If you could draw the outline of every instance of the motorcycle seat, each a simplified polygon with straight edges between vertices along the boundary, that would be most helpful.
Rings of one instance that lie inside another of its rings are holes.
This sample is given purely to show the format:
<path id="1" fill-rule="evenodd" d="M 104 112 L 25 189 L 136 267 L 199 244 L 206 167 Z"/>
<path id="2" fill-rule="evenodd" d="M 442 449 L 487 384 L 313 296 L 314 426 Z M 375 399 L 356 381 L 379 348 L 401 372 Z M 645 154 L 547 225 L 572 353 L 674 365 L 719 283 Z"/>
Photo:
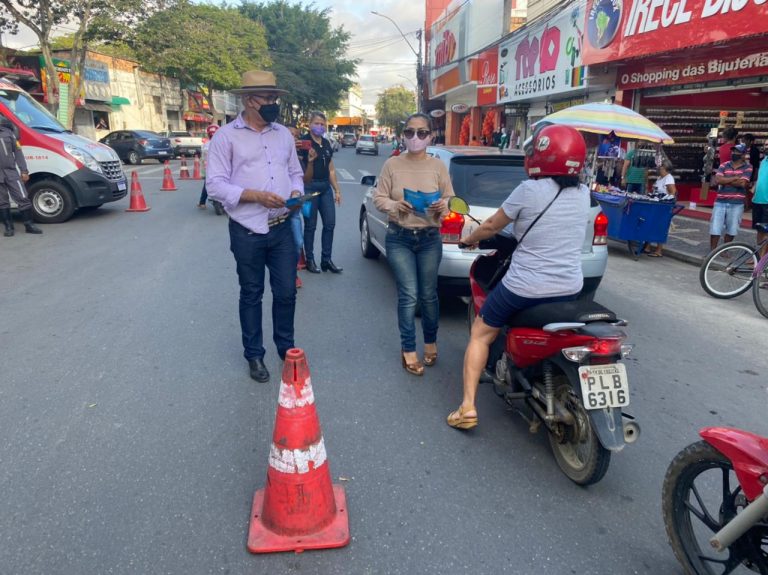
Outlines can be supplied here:
<path id="1" fill-rule="evenodd" d="M 562 322 L 576 322 L 587 323 L 600 321 L 605 322 L 612 322 L 617 320 L 615 313 L 596 302 L 581 299 L 577 300 L 544 304 L 528 308 L 514 315 L 508 323 L 509 327 L 518 327 L 541 328 L 548 324 Z"/>

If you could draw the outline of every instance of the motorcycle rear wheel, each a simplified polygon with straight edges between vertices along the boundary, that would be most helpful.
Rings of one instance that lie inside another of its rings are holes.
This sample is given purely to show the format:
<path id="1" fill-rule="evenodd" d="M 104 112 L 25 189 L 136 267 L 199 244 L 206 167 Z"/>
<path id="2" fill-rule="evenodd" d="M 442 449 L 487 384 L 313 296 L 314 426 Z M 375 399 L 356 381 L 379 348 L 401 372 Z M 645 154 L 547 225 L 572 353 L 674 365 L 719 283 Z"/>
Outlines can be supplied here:
<path id="1" fill-rule="evenodd" d="M 580 400 L 573 393 L 564 375 L 554 377 L 556 399 L 562 402 L 573 415 L 576 421 L 575 425 L 567 426 L 560 424 L 558 428 L 559 432 L 550 431 L 548 437 L 556 462 L 565 475 L 575 483 L 584 486 L 595 484 L 603 478 L 609 467 L 611 452 L 603 447 L 592 428 L 589 417 Z"/>
<path id="2" fill-rule="evenodd" d="M 755 526 L 723 553 L 719 553 L 709 546 L 708 539 L 736 515 L 739 510 L 747 503 L 729 460 L 705 441 L 700 441 L 687 447 L 673 459 L 664 478 L 662 496 L 662 509 L 665 526 L 671 547 L 688 575 L 714 575 L 751 572 L 768 573 L 768 527 Z"/>

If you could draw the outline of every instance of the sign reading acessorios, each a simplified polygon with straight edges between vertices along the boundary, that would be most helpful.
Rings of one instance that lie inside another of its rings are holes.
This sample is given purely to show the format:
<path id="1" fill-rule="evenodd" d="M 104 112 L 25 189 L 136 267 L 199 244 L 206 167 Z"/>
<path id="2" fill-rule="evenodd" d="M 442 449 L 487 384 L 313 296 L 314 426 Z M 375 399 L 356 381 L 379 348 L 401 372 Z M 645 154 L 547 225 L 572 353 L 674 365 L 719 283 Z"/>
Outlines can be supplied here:
<path id="1" fill-rule="evenodd" d="M 765 33 L 768 19 L 768 0 L 587 0 L 586 25 L 583 59 L 585 64 L 595 64 L 631 58 L 656 53 L 675 51 L 680 49 Z"/>

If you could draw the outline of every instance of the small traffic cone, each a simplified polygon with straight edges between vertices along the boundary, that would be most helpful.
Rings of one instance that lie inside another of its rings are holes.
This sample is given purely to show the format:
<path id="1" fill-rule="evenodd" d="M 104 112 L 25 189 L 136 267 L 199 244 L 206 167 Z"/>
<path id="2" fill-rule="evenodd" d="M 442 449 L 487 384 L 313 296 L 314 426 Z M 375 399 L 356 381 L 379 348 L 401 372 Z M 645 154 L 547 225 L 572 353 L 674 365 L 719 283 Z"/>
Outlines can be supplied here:
<path id="1" fill-rule="evenodd" d="M 290 349 L 286 354 L 270 453 L 266 487 L 255 492 L 250 521 L 247 547 L 251 553 L 263 553 L 341 547 L 347 545 L 350 540 L 345 494 L 342 486 L 332 484 L 323 437 L 315 407 L 309 369 L 302 349 Z"/>
<path id="2" fill-rule="evenodd" d="M 185 156 L 181 158 L 181 164 L 179 176 L 180 179 L 190 179 L 189 171 L 187 165 Z"/>
<path id="3" fill-rule="evenodd" d="M 201 172 L 200 157 L 196 156 L 194 158 L 193 170 L 193 174 L 192 179 L 196 180 L 200 180 L 202 179 Z"/>
<path id="4" fill-rule="evenodd" d="M 139 181 L 137 172 L 133 170 L 131 177 L 130 200 L 130 204 L 128 209 L 125 210 L 128 212 L 145 212 L 151 210 L 146 204 L 141 185 Z"/>
<path id="5" fill-rule="evenodd" d="M 168 160 L 166 160 L 165 165 L 163 180 L 162 184 L 161 191 L 173 191 L 178 190 L 173 180 Z"/>

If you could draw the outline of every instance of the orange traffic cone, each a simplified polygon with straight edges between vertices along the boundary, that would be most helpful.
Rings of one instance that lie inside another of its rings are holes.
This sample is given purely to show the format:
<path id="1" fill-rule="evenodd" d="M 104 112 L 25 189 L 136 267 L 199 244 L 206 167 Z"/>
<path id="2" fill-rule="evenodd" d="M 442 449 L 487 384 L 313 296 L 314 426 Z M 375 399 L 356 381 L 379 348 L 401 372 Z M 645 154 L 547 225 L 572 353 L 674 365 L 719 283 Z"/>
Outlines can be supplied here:
<path id="1" fill-rule="evenodd" d="M 315 408 L 308 365 L 303 350 L 291 349 L 287 352 L 283 371 L 265 489 L 256 491 L 253 502 L 247 546 L 251 553 L 261 553 L 342 547 L 350 542 L 345 493 L 342 486 L 332 484 L 323 437 Z"/>
<path id="2" fill-rule="evenodd" d="M 133 170 L 131 177 L 130 202 L 129 208 L 125 211 L 132 212 L 145 212 L 151 209 L 146 204 L 141 185 L 138 178 L 137 172 Z"/>
<path id="3" fill-rule="evenodd" d="M 168 160 L 166 160 L 165 165 L 163 180 L 162 184 L 161 191 L 173 191 L 178 190 L 173 180 Z"/>
<path id="4" fill-rule="evenodd" d="M 202 179 L 201 172 L 200 158 L 196 155 L 194 158 L 193 170 L 193 174 L 192 179 L 197 180 L 198 180 Z"/>
<path id="5" fill-rule="evenodd" d="M 187 165 L 185 156 L 181 158 L 181 164 L 179 176 L 180 179 L 190 179 L 189 171 Z"/>

